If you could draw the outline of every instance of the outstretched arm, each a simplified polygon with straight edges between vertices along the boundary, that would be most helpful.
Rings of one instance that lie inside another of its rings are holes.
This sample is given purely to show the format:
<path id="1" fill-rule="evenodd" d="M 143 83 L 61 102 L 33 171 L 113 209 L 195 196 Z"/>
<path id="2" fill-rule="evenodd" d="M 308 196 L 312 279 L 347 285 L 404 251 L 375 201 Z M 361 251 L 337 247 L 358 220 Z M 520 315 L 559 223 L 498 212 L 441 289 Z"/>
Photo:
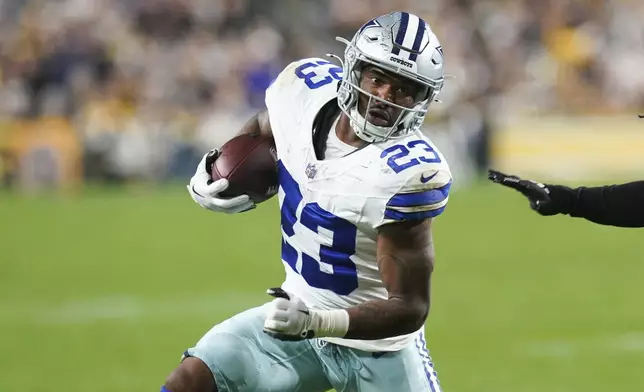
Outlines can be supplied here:
<path id="1" fill-rule="evenodd" d="M 623 227 L 644 227 L 644 181 L 639 181 L 618 185 L 611 185 L 596 187 L 586 187 L 572 188 L 562 185 L 540 184 L 534 181 L 521 179 L 520 177 L 490 170 L 489 177 L 492 181 L 517 190 L 527 197 L 533 209 L 543 215 L 567 214 L 573 217 L 580 217 L 599 224 Z"/>
<path id="2" fill-rule="evenodd" d="M 570 188 L 558 186 L 548 186 L 554 188 L 562 188 L 562 191 L 568 192 L 573 200 L 570 211 L 563 211 L 573 217 L 580 217 L 599 224 L 623 227 L 644 227 L 644 181 L 638 181 L 619 185 L 612 185 L 597 187 L 582 187 L 570 190 Z"/>

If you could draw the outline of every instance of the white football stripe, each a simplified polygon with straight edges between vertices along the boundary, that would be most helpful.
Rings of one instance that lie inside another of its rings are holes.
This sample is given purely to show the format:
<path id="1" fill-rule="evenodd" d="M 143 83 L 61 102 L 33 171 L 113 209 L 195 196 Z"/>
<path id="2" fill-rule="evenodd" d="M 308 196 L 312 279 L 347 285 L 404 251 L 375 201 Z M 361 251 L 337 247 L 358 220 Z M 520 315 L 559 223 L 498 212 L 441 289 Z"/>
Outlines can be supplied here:
<path id="1" fill-rule="evenodd" d="M 417 31 L 419 26 L 420 20 L 418 17 L 412 14 L 409 14 L 409 18 L 402 46 L 405 48 L 412 48 L 414 42 L 416 38 Z M 410 53 L 406 51 L 401 51 L 401 56 L 409 59 Z"/>

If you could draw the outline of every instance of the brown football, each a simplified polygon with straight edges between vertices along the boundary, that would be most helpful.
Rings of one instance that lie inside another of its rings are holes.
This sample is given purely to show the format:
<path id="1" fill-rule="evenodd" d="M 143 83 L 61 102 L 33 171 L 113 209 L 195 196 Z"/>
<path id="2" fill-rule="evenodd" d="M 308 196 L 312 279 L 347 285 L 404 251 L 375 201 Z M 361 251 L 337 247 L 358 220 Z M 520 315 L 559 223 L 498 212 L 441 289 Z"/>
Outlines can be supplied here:
<path id="1" fill-rule="evenodd" d="M 211 166 L 211 178 L 215 181 L 221 178 L 226 178 L 229 182 L 229 187 L 219 195 L 225 198 L 246 194 L 256 203 L 260 203 L 276 195 L 278 187 L 277 154 L 273 138 L 259 135 L 242 134 L 231 139 L 219 149 L 220 153 Z"/>

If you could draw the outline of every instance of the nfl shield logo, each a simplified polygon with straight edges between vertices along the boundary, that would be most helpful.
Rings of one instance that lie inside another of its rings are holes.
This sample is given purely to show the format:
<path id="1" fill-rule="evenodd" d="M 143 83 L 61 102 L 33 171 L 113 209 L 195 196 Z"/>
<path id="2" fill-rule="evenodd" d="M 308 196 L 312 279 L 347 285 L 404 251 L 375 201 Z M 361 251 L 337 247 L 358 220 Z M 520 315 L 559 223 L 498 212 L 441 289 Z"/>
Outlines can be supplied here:
<path id="1" fill-rule="evenodd" d="M 305 171 L 306 176 L 310 179 L 312 179 L 316 176 L 317 172 L 317 169 L 313 163 L 309 163 L 306 168 Z"/>

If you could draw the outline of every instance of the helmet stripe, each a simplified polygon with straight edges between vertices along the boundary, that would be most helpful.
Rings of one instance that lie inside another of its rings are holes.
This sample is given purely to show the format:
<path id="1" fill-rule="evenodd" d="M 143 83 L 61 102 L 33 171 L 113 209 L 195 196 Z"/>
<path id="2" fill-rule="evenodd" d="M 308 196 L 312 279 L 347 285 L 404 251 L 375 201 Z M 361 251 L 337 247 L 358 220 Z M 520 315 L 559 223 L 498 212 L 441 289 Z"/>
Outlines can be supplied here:
<path id="1" fill-rule="evenodd" d="M 394 42 L 395 44 L 392 53 L 398 55 L 400 52 L 400 48 L 403 44 L 406 33 L 409 20 L 409 14 L 405 12 L 401 12 L 401 17 L 400 22 L 396 36 Z"/>
<path id="2" fill-rule="evenodd" d="M 420 50 L 422 41 L 423 41 L 425 34 L 425 22 L 421 19 L 419 22 L 418 27 L 412 49 L 413 52 L 410 54 L 409 59 L 411 61 L 416 61 L 418 54 L 417 52 Z"/>

